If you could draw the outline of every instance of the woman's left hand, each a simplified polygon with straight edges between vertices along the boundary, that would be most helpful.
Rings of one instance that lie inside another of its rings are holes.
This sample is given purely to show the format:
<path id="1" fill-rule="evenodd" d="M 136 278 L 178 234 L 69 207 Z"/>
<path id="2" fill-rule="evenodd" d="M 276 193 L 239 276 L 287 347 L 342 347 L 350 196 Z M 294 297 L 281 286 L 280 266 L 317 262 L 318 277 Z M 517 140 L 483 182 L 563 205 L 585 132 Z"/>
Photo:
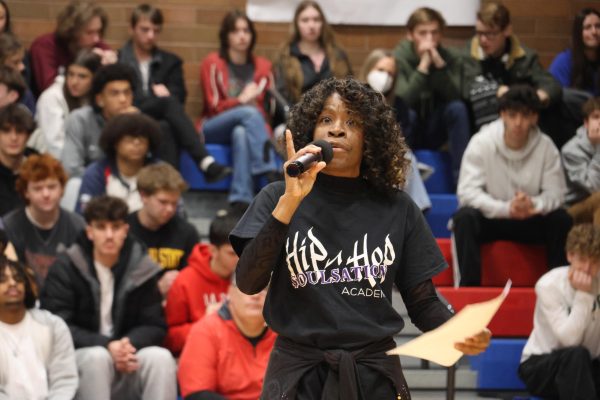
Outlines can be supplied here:
<path id="1" fill-rule="evenodd" d="M 491 338 L 492 334 L 490 330 L 485 327 L 482 331 L 470 337 L 465 339 L 463 342 L 455 343 L 455 348 L 460 351 L 467 355 L 476 355 L 486 350 L 490 343 Z"/>

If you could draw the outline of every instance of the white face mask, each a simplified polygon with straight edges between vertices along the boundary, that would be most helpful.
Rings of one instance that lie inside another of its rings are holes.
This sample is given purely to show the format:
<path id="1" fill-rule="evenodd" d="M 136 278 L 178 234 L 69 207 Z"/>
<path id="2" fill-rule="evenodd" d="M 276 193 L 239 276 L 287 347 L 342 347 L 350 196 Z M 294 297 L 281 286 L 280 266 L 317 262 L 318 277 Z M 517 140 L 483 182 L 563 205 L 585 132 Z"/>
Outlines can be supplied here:
<path id="1" fill-rule="evenodd" d="M 375 90 L 385 94 L 390 90 L 392 85 L 393 79 L 387 72 L 378 70 L 373 70 L 368 74 L 367 79 L 368 84 Z"/>

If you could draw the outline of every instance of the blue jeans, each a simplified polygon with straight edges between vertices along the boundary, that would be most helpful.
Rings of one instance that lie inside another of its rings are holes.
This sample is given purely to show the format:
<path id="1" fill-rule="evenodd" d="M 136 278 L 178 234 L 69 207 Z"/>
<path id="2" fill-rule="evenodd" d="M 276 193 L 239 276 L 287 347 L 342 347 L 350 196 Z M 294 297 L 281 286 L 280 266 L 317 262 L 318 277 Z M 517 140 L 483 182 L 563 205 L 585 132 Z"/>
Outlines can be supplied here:
<path id="1" fill-rule="evenodd" d="M 265 121 L 258 109 L 252 106 L 239 106 L 223 112 L 205 121 L 202 128 L 207 143 L 225 144 L 231 146 L 233 163 L 232 181 L 228 198 L 229 202 L 241 202 L 250 203 L 254 196 L 254 177 L 277 169 L 274 156 L 271 152 L 268 162 L 264 160 L 264 146 L 268 138 Z"/>
<path id="2" fill-rule="evenodd" d="M 419 132 L 412 132 L 413 136 L 422 136 L 410 138 L 409 142 L 417 148 L 438 149 L 448 140 L 454 183 L 457 184 L 462 157 L 471 136 L 470 129 L 469 114 L 466 106 L 461 100 L 454 100 L 436 109 L 427 117 L 425 121 L 421 121 L 420 129 L 415 129 Z M 411 109 L 409 118 L 413 124 L 417 119 L 417 114 Z"/>

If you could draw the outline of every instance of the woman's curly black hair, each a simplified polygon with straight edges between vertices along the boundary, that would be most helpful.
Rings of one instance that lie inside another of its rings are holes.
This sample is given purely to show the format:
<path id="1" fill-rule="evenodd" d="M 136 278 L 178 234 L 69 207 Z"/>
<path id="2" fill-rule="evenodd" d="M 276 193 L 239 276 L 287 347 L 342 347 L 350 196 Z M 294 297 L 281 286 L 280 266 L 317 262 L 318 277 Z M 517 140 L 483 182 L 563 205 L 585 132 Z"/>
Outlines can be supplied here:
<path id="1" fill-rule="evenodd" d="M 361 176 L 367 180 L 374 189 L 383 194 L 390 195 L 404 186 L 409 166 L 409 162 L 405 156 L 408 150 L 393 110 L 380 93 L 352 78 L 329 78 L 316 85 L 304 94 L 300 100 L 291 110 L 288 126 L 293 135 L 294 144 L 296 149 L 302 148 L 312 141 L 317 121 L 327 99 L 335 93 L 339 94 L 349 110 L 357 114 L 363 130 L 364 138 L 363 154 L 361 166 Z"/>

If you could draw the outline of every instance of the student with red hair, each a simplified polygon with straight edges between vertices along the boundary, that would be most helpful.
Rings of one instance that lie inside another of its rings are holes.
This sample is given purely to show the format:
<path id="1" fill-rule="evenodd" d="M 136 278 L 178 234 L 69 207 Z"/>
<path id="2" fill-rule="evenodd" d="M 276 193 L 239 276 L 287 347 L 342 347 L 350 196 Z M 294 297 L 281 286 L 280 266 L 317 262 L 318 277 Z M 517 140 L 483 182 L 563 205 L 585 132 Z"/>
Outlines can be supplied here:
<path id="1" fill-rule="evenodd" d="M 27 205 L 14 210 L 3 217 L 2 221 L 9 241 L 14 245 L 18 258 L 34 270 L 38 286 L 42 286 L 50 266 L 54 263 L 57 254 L 61 249 L 69 247 L 83 230 L 85 224 L 82 217 L 74 213 L 61 209 L 60 204 L 67 176 L 60 162 L 49 154 L 34 154 L 27 158 L 19 170 L 19 174 L 16 183 L 16 189 Z"/>

